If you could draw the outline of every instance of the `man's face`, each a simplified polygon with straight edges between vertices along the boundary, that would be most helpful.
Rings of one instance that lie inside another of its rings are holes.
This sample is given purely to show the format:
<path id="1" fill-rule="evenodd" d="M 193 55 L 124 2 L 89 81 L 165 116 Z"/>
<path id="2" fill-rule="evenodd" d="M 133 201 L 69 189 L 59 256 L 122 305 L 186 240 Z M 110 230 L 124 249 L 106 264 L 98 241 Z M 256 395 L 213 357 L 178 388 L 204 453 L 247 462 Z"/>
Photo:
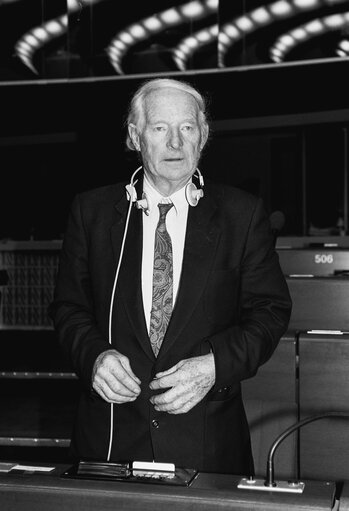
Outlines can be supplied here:
<path id="1" fill-rule="evenodd" d="M 170 195 L 184 186 L 196 170 L 201 150 L 207 138 L 206 133 L 202 133 L 199 124 L 199 113 L 197 103 L 191 94 L 172 88 L 164 88 L 149 94 L 146 99 L 145 106 L 145 123 L 141 132 L 136 135 L 137 143 L 141 152 L 145 172 L 152 183 L 163 195 Z"/>

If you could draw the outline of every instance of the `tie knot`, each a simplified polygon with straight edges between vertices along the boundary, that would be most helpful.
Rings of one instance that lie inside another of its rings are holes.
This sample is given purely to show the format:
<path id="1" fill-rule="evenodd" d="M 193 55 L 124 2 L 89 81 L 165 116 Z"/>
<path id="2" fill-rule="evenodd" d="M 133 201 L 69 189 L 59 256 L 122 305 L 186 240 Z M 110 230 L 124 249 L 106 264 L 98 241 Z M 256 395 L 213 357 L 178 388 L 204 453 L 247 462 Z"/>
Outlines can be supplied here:
<path id="1" fill-rule="evenodd" d="M 167 214 L 169 210 L 173 207 L 173 203 L 169 203 L 163 204 L 164 203 L 159 203 L 158 205 L 160 213 L 160 220 L 163 221 L 164 221 Z"/>

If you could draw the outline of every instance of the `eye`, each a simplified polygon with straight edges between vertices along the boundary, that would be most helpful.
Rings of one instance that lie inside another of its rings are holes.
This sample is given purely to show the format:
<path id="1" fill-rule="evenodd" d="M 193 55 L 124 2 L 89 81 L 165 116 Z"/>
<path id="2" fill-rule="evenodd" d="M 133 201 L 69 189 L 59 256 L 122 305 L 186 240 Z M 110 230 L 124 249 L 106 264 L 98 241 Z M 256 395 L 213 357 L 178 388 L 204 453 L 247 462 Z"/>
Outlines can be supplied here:
<path id="1" fill-rule="evenodd" d="M 166 128 L 164 127 L 166 126 L 158 125 L 154 127 L 154 130 L 158 132 L 166 131 L 165 130 Z"/>

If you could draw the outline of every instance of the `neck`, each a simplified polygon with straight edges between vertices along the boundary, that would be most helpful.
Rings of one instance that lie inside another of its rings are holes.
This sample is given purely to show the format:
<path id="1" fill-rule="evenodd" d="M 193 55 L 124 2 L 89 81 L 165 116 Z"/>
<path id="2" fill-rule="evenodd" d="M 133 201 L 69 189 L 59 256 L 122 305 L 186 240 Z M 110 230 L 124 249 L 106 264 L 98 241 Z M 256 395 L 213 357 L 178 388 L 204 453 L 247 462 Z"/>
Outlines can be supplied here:
<path id="1" fill-rule="evenodd" d="M 182 188 L 187 184 L 188 180 L 188 179 L 184 180 L 180 182 L 173 182 L 166 180 L 159 180 L 155 182 L 148 176 L 147 177 L 148 181 L 151 186 L 160 194 L 164 197 L 169 197 Z"/>

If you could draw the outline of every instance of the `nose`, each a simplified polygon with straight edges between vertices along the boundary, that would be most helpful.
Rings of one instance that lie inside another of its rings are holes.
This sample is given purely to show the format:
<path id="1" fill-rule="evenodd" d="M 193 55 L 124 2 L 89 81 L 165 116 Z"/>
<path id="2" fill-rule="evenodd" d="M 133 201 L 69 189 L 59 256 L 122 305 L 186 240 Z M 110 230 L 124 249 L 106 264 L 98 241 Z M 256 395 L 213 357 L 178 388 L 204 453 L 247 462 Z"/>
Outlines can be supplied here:
<path id="1" fill-rule="evenodd" d="M 169 131 L 167 142 L 167 147 L 170 148 L 175 149 L 179 149 L 183 144 L 182 137 L 180 131 L 180 130 L 174 128 Z"/>

